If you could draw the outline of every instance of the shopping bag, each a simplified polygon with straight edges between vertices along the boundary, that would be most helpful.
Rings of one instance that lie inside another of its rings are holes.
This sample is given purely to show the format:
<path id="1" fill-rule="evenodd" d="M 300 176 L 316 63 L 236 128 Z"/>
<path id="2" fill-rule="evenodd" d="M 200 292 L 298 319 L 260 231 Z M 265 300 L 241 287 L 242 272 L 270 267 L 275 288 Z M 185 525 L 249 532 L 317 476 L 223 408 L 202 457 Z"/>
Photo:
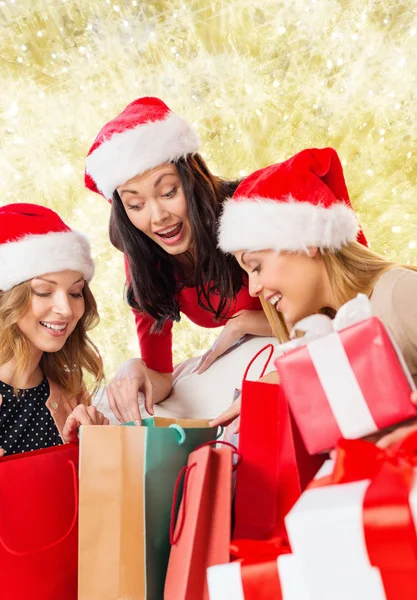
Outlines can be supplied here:
<path id="1" fill-rule="evenodd" d="M 157 418 L 143 419 L 142 427 L 106 426 L 89 426 L 81 428 L 80 451 L 80 511 L 79 534 L 79 600 L 117 600 L 121 599 L 138 600 L 158 600 L 163 598 L 164 584 L 170 549 L 169 530 L 172 499 L 177 476 L 182 468 L 187 464 L 188 456 L 196 447 L 215 438 L 217 430 L 208 427 L 208 421 L 197 421 Z"/>
<path id="2" fill-rule="evenodd" d="M 220 442 L 221 448 L 215 448 L 211 445 L 204 445 L 190 454 L 187 466 L 183 468 L 184 482 L 182 499 L 175 528 L 176 493 L 174 494 L 171 527 L 171 550 L 165 586 L 164 600 L 209 600 L 206 576 L 207 567 L 228 561 L 231 530 L 231 509 L 233 454 L 236 449 L 231 444 Z"/>
<path id="3" fill-rule="evenodd" d="M 5 600 L 77 600 L 77 546 L 78 516 L 78 445 L 67 444 L 10 456 L 0 459 L 0 597 Z"/>
<path id="4" fill-rule="evenodd" d="M 233 538 L 267 539 L 277 536 L 285 535 L 284 517 L 299 497 L 301 491 L 313 477 L 324 461 L 324 457 L 308 455 L 290 414 L 286 400 L 281 391 L 279 385 L 257 381 L 249 381 L 247 377 L 249 368 L 263 350 L 269 349 L 269 357 L 261 375 L 262 376 L 274 351 L 274 347 L 270 343 L 256 354 L 247 367 L 242 384 L 240 431 L 239 449 L 242 456 L 242 461 L 236 475 L 236 488 L 234 508 L 235 525 Z"/>

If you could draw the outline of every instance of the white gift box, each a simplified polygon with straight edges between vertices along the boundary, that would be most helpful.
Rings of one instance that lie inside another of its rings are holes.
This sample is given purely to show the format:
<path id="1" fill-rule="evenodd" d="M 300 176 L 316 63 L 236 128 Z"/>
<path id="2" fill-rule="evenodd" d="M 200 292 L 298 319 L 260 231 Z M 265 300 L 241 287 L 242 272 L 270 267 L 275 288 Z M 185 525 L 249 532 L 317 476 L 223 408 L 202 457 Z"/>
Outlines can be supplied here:
<path id="1" fill-rule="evenodd" d="M 367 550 L 363 525 L 363 502 L 370 480 L 312 488 L 305 491 L 288 514 L 285 520 L 292 551 L 297 558 L 312 600 L 385 600 L 386 596 L 379 569 L 371 566 Z M 409 496 L 409 501 L 414 522 L 417 523 L 417 484 L 415 483 Z M 334 461 L 326 461 L 315 478 L 319 478 L 332 473 Z"/>
<path id="2" fill-rule="evenodd" d="M 244 587 L 242 581 L 242 567 L 239 560 L 231 563 L 210 567 L 207 571 L 207 575 L 210 600 L 256 600 L 256 598 L 245 596 Z M 312 600 L 307 591 L 299 566 L 297 558 L 291 554 L 285 554 L 277 558 L 277 567 L 281 585 L 282 597 L 283 600 Z M 262 580 L 258 583 L 262 587 Z"/>

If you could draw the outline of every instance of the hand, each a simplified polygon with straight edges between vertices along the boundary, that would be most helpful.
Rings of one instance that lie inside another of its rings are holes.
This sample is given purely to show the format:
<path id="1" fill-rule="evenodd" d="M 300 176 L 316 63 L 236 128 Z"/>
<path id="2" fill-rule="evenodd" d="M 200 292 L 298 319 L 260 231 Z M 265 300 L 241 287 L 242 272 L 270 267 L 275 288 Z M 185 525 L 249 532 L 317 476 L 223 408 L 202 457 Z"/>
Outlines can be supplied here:
<path id="1" fill-rule="evenodd" d="M 68 417 L 63 429 L 62 436 L 64 443 L 72 443 L 78 441 L 78 430 L 81 425 L 109 425 L 109 420 L 93 406 L 78 405 Z"/>
<path id="2" fill-rule="evenodd" d="M 239 319 L 243 313 L 240 315 L 231 319 L 227 322 L 219 336 L 216 340 L 211 348 L 204 354 L 202 356 L 197 366 L 193 372 L 201 374 L 209 368 L 214 362 L 218 358 L 222 355 L 245 335 L 242 332 Z"/>
<path id="3" fill-rule="evenodd" d="M 234 428 L 233 433 L 239 433 L 240 425 L 241 398 L 240 396 L 239 396 L 228 409 L 215 419 L 209 422 L 209 427 L 227 426 L 236 419 L 236 423 Z"/>
<path id="4" fill-rule="evenodd" d="M 382 449 L 386 449 L 390 446 L 401 441 L 409 434 L 417 429 L 417 424 L 415 421 L 414 423 L 400 427 L 392 432 L 384 436 L 378 441 L 376 445 Z M 417 393 L 416 391 L 411 394 L 411 400 L 413 404 L 417 405 Z"/>
<path id="5" fill-rule="evenodd" d="M 132 359 L 123 364 L 119 369 L 115 377 L 107 387 L 106 390 L 110 407 L 116 417 L 121 423 L 130 422 L 134 422 L 139 426 L 141 422 L 141 417 L 139 407 L 138 395 L 141 391 L 145 397 L 145 406 L 147 411 L 150 415 L 154 415 L 153 406 L 153 385 L 148 373 L 145 363 L 140 359 Z"/>
<path id="6" fill-rule="evenodd" d="M 0 458 L 4 456 L 5 454 L 5 453 L 4 449 L 0 448 Z"/>

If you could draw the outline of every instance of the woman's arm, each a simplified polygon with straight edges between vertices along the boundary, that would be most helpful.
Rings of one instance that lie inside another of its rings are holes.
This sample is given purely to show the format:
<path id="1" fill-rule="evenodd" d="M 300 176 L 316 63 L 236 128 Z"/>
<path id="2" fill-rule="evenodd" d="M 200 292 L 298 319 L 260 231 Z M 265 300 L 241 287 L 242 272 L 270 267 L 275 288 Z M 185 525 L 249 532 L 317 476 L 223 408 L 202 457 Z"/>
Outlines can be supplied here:
<path id="1" fill-rule="evenodd" d="M 269 336 L 273 335 L 271 327 L 263 310 L 244 310 L 231 318 L 224 327 L 223 330 L 209 351 L 204 354 L 201 359 L 196 370 L 199 375 L 210 367 L 213 362 L 223 354 L 232 346 L 240 340 L 244 335 Z"/>

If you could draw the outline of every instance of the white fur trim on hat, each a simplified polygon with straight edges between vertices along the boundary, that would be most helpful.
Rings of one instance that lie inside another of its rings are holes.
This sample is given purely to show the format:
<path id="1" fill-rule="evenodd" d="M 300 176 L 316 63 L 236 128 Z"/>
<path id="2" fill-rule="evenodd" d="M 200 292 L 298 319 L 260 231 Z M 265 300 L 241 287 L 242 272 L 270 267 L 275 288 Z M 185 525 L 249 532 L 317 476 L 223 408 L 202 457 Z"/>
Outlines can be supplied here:
<path id="1" fill-rule="evenodd" d="M 0 291 L 6 291 L 17 285 L 40 275 L 68 270 L 78 271 L 82 273 L 86 281 L 90 281 L 94 274 L 94 264 L 91 256 L 89 242 L 83 235 L 76 231 L 67 231 L 69 232 L 52 233 L 28 236 L 20 240 L 0 245 Z"/>
<path id="2" fill-rule="evenodd" d="M 242 200 L 229 199 L 226 203 L 220 220 L 219 237 L 219 247 L 225 252 L 232 252 L 240 250 L 247 250 L 251 251 L 271 249 L 277 251 L 305 251 L 309 246 L 336 250 L 356 239 L 359 227 L 355 212 L 343 202 L 338 202 L 327 208 L 326 207 L 292 199 L 280 202 L 276 200 L 258 197 Z"/>
<path id="3" fill-rule="evenodd" d="M 107 141 L 98 146 L 86 159 L 86 171 L 93 179 L 98 189 L 107 199 L 111 199 L 115 189 L 130 179 L 166 162 L 174 161 L 186 155 L 197 152 L 199 145 L 199 139 L 197 135 L 183 119 L 173 113 L 169 114 L 164 120 L 139 125 L 122 133 L 116 133 Z"/>

